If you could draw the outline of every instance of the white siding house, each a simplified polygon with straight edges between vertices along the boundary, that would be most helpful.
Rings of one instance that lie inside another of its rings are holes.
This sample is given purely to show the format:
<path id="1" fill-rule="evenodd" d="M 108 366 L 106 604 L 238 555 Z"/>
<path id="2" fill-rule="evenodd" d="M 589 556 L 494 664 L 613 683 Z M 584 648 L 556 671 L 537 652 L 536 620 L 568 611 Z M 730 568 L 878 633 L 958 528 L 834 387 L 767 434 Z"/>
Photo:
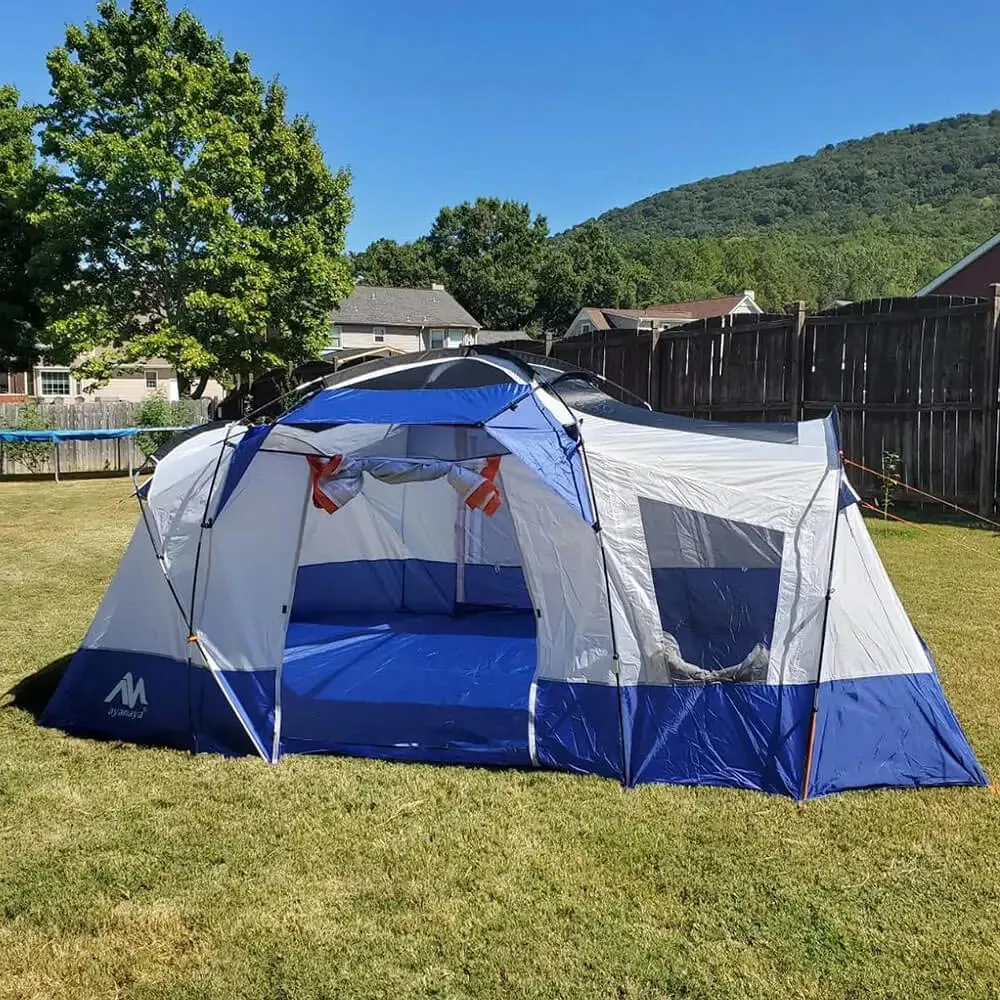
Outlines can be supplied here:
<path id="1" fill-rule="evenodd" d="M 394 288 L 358 285 L 331 315 L 331 331 L 330 348 L 332 352 L 386 349 L 407 353 L 449 347 L 459 347 L 475 343 L 480 325 L 441 285 L 426 289 Z"/>

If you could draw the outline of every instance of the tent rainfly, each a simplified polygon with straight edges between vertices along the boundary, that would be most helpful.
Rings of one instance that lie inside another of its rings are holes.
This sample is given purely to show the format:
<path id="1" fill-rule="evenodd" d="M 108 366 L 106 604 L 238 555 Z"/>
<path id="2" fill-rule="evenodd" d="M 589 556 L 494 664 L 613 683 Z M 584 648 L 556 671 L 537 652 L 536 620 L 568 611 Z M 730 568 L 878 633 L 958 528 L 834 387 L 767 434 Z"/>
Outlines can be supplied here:
<path id="1" fill-rule="evenodd" d="M 841 466 L 835 418 L 791 424 L 726 424 L 688 420 L 619 403 L 578 370 L 497 350 L 432 353 L 371 363 L 330 377 L 305 401 L 268 425 L 215 425 L 173 442 L 140 492 L 141 519 L 95 619 L 41 720 L 74 733 L 228 754 L 336 753 L 395 759 L 548 768 L 612 777 L 628 785 L 651 782 L 728 786 L 805 798 L 865 786 L 985 785 L 985 776 L 942 692 L 934 665 L 880 563 Z"/>

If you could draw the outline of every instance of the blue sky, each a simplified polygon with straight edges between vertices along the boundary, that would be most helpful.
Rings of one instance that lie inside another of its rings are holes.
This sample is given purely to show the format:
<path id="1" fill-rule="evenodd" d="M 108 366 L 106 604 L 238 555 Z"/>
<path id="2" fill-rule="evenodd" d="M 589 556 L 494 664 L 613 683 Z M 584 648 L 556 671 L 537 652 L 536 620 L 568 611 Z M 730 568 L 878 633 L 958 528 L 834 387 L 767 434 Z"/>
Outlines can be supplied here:
<path id="1" fill-rule="evenodd" d="M 607 209 L 687 181 L 813 152 L 824 144 L 967 111 L 982 112 L 1000 105 L 996 58 L 995 6 L 979 0 L 932 5 L 926 0 L 840 0 L 836 3 L 715 0 L 433 0 L 421 3 L 398 0 L 190 0 L 189 8 L 230 47 L 250 51 L 257 74 L 280 78 L 289 90 L 291 109 L 311 115 L 331 165 L 351 168 L 356 206 L 348 244 L 358 250 L 380 235 L 406 241 L 426 232 L 440 207 L 487 194 L 527 201 L 557 231 Z M 62 39 L 64 24 L 94 17 L 96 0 L 0 0 L 0 82 L 13 82 L 31 100 L 43 100 L 49 88 L 44 54 Z"/>

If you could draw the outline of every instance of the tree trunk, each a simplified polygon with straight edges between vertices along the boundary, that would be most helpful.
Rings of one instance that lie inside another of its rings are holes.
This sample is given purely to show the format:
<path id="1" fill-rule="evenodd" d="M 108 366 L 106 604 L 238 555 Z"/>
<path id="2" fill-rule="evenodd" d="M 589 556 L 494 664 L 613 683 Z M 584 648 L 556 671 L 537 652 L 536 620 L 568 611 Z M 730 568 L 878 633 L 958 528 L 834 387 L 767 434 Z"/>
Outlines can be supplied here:
<path id="1" fill-rule="evenodd" d="M 200 376 L 197 384 L 191 392 L 191 399 L 200 399 L 205 391 L 209 377 L 210 376 L 204 374 Z"/>

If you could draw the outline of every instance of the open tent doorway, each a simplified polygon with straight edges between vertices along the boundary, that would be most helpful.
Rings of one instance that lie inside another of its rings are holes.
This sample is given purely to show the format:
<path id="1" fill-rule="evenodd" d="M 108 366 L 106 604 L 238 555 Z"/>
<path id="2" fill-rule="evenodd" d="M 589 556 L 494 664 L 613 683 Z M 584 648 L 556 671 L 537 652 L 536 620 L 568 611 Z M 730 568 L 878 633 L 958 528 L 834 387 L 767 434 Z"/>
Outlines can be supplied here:
<path id="1" fill-rule="evenodd" d="M 311 498 L 307 505 L 281 671 L 282 752 L 329 752 L 516 765 L 529 764 L 529 699 L 537 660 L 535 616 L 503 478 L 503 464 L 518 461 L 493 440 L 471 428 L 402 428 L 348 455 L 312 460 Z"/>

